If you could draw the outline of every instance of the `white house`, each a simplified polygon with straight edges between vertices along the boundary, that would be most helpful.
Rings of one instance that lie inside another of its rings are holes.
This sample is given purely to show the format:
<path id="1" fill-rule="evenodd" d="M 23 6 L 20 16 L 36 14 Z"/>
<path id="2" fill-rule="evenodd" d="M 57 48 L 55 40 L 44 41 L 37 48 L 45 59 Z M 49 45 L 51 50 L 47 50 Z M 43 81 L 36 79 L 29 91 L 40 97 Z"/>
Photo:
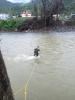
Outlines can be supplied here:
<path id="1" fill-rule="evenodd" d="M 29 11 L 24 11 L 21 13 L 21 17 L 32 17 L 32 13 Z"/>
<path id="2" fill-rule="evenodd" d="M 54 20 L 56 20 L 60 17 L 59 13 L 58 15 L 56 14 L 53 15 Z"/>
<path id="3" fill-rule="evenodd" d="M 1 13 L 0 16 L 0 20 L 8 20 L 6 19 L 10 18 L 9 14 L 3 13 Z"/>

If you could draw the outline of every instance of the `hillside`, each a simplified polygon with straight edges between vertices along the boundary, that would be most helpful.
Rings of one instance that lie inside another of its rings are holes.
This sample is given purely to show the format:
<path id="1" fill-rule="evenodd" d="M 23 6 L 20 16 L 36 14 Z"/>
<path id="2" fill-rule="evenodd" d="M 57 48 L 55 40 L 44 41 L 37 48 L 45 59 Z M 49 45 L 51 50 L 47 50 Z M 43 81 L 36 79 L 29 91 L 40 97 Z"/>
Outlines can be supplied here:
<path id="1" fill-rule="evenodd" d="M 0 0 L 0 7 L 12 7 L 20 5 L 18 4 L 20 3 L 12 3 L 8 1 L 4 0 Z"/>
<path id="2" fill-rule="evenodd" d="M 0 0 L 0 13 L 7 13 L 15 15 L 16 11 L 17 13 L 16 9 L 20 10 L 19 9 L 21 4 L 19 3 L 12 3 L 8 1 L 4 0 Z"/>
<path id="3" fill-rule="evenodd" d="M 4 0 L 0 0 L 0 13 L 4 13 L 2 12 L 7 13 L 13 14 L 12 13 L 14 14 L 12 15 L 19 15 L 21 11 L 28 9 L 26 10 L 31 10 L 32 14 L 34 13 L 33 9 L 33 5 L 30 1 L 30 3 L 23 4 L 17 3 L 12 3 L 8 1 Z M 74 4 L 75 0 L 63 0 L 64 5 L 66 14 L 68 12 L 74 12 L 75 10 L 75 2 Z"/>

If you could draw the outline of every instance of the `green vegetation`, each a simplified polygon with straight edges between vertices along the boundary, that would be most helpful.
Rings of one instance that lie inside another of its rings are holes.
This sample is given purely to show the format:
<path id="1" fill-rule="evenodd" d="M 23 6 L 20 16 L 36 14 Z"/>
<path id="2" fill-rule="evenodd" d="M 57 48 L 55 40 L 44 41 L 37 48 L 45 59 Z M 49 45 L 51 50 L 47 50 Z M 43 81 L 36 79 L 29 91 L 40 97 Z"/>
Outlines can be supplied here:
<path id="1" fill-rule="evenodd" d="M 34 14 L 33 10 L 32 5 L 31 3 L 27 3 L 27 4 L 17 6 L 11 7 L 0 7 L 0 13 L 7 13 L 11 15 L 12 16 L 20 16 L 21 12 L 25 10 L 29 10 L 33 13 L 31 14 Z"/>
<path id="2" fill-rule="evenodd" d="M 0 31 L 17 31 L 17 28 L 28 18 L 15 18 L 17 19 L 4 20 L 0 20 Z"/>
<path id="3" fill-rule="evenodd" d="M 75 4 L 74 0 L 31 0 L 31 2 L 30 3 L 22 4 L 15 4 L 8 2 L 5 0 L 1 1 L 0 2 L 1 2 L 0 5 L 1 5 L 0 8 L 0 13 L 7 13 L 11 15 L 12 16 L 20 16 L 15 19 L 5 20 L 6 21 L 1 20 L 0 23 L 0 30 L 3 31 L 1 30 L 8 31 L 17 31 L 18 28 L 21 27 L 21 29 L 25 29 L 25 27 L 27 27 L 26 29 L 30 29 L 30 26 L 33 30 L 34 28 L 32 27 L 37 26 L 43 27 L 45 26 L 49 26 L 55 24 L 55 22 L 53 22 L 53 14 L 57 14 L 57 17 L 60 12 L 60 20 L 65 21 L 67 20 L 65 19 L 70 15 L 72 14 L 70 13 L 75 13 Z M 37 16 L 36 17 L 37 20 L 31 20 L 33 21 L 29 20 L 30 21 L 26 20 L 29 18 L 21 18 L 20 15 L 22 11 L 24 11 L 25 10 L 29 10 L 31 11 L 33 16 Z M 71 24 L 75 25 L 75 24 L 74 20 Z M 39 20 L 38 17 L 38 16 L 41 16 Z M 65 17 L 66 15 L 67 17 Z M 43 26 L 40 26 L 41 25 Z"/>
<path id="4" fill-rule="evenodd" d="M 75 13 L 75 1 L 73 0 L 63 0 L 64 5 L 64 9 L 65 8 L 63 13 L 67 15 L 70 15 L 71 13 Z"/>
<path id="5" fill-rule="evenodd" d="M 33 2 L 22 4 L 14 4 L 9 2 L 5 0 L 0 0 L 0 13 L 4 13 L 2 12 L 7 13 L 8 13 L 12 15 L 20 15 L 20 13 L 24 10 L 30 10 L 34 16 L 35 14 L 36 16 L 36 12 L 38 12 L 39 16 L 41 14 L 41 10 L 43 9 L 40 8 L 41 4 L 42 6 L 41 1 L 42 0 L 30 0 L 33 1 Z M 65 14 L 75 13 L 75 5 L 74 0 L 63 0 L 64 8 L 65 8 L 64 11 Z M 34 11 L 37 10 L 36 8 L 35 5 L 38 6 L 39 6 L 39 9 L 38 10 L 39 11 Z M 50 8 L 51 5 L 52 4 L 48 5 Z M 52 0 L 49 0 L 50 3 Z M 54 0 L 53 1 L 54 3 Z M 34 1 L 35 1 L 36 2 L 34 2 Z M 39 2 L 38 3 L 38 1 L 39 1 Z M 48 4 L 49 4 L 49 3 L 48 2 Z M 35 8 L 35 9 L 34 10 L 34 8 Z"/>

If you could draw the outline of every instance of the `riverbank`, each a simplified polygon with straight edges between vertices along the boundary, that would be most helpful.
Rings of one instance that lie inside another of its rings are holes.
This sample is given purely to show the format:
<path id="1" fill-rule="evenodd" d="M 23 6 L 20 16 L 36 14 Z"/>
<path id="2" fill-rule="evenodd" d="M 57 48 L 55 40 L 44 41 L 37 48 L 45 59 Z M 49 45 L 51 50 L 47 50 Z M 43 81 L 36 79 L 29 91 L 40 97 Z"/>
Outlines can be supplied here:
<path id="1" fill-rule="evenodd" d="M 38 33 L 36 32 L 50 32 L 48 31 L 53 32 L 68 32 L 75 31 L 75 26 L 57 26 L 55 27 L 46 27 L 39 29 L 32 30 L 28 30 L 20 31 L 16 30 L 10 31 L 12 30 L 5 30 L 7 31 L 3 30 L 0 30 L 0 33 L 6 33 L 6 32 L 10 33 L 11 31 L 11 33 L 15 32 L 15 33 L 19 32 L 24 33 L 24 32 L 27 33 L 31 32 L 30 33 L 34 32 Z"/>
<path id="2" fill-rule="evenodd" d="M 0 21 L 0 32 L 4 32 L 2 33 L 7 32 L 27 32 L 25 33 L 30 32 L 38 32 L 53 31 L 62 32 L 71 31 L 75 31 L 75 23 L 73 22 L 74 23 L 70 22 L 66 22 L 62 23 L 62 21 L 52 21 L 52 24 L 51 22 L 49 26 L 46 26 L 43 19 L 42 20 L 40 19 L 37 20 L 36 18 L 32 19 L 25 19 L 21 20 L 23 19 L 18 20 L 20 19 L 7 20 L 3 21 L 5 20 Z"/>

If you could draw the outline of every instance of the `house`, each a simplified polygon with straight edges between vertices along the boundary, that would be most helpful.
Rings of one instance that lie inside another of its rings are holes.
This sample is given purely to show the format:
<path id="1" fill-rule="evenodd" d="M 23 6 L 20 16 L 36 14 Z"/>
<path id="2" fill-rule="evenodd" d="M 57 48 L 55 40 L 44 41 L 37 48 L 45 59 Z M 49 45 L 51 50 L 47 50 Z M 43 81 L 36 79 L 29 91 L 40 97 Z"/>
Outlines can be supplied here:
<path id="1" fill-rule="evenodd" d="M 8 20 L 6 19 L 10 18 L 9 14 L 4 13 L 0 13 L 0 20 Z"/>
<path id="2" fill-rule="evenodd" d="M 55 14 L 53 16 L 54 21 L 55 20 L 59 19 L 60 15 L 58 14 L 59 15 Z"/>
<path id="3" fill-rule="evenodd" d="M 12 16 L 13 19 L 16 19 L 18 17 L 16 16 Z"/>
<path id="4" fill-rule="evenodd" d="M 24 11 L 21 13 L 21 17 L 32 17 L 32 13 L 28 10 L 29 11 Z"/>

